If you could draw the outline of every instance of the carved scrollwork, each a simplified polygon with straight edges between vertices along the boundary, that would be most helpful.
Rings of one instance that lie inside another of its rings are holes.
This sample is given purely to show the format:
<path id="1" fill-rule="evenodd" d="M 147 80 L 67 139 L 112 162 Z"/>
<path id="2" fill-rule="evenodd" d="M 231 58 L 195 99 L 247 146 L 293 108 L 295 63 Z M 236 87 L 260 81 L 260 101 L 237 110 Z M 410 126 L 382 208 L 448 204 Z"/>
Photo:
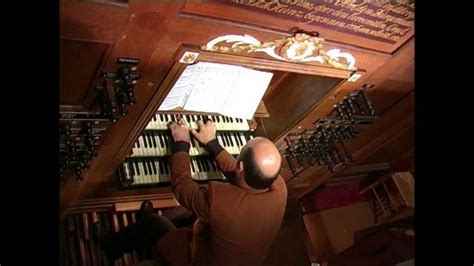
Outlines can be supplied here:
<path id="1" fill-rule="evenodd" d="M 342 52 L 338 49 L 332 49 L 326 52 L 323 48 L 324 39 L 304 33 L 297 33 L 292 37 L 290 37 L 262 43 L 251 35 L 226 35 L 217 37 L 207 43 L 203 48 L 208 51 L 227 53 L 248 53 L 263 52 L 275 59 L 290 62 L 300 62 L 304 63 L 315 62 L 322 64 L 329 64 L 336 68 L 351 70 L 356 70 L 355 65 L 355 59 L 350 53 Z"/>

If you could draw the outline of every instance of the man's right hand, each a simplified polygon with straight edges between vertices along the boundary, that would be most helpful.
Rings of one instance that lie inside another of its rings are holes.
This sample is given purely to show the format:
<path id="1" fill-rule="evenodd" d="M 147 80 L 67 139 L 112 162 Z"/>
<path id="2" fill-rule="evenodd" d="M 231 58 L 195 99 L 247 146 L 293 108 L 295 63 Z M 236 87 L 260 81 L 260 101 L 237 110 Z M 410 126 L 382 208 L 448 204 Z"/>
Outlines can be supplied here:
<path id="1" fill-rule="evenodd" d="M 196 139 L 200 142 L 205 145 L 216 138 L 216 130 L 215 126 L 211 120 L 209 120 L 204 124 L 200 119 L 197 123 L 199 128 L 197 132 L 196 130 L 190 128 L 191 132 Z"/>

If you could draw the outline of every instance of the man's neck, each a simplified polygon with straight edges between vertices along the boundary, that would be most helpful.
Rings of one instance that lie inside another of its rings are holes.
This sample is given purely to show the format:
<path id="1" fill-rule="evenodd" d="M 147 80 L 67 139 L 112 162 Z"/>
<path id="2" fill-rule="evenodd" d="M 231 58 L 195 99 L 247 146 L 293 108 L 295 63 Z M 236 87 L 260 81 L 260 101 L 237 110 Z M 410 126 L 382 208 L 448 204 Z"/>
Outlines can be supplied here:
<path id="1" fill-rule="evenodd" d="M 252 193 L 263 193 L 268 191 L 269 190 L 268 188 L 262 189 L 256 189 L 251 187 L 246 184 L 242 187 L 242 188 Z"/>

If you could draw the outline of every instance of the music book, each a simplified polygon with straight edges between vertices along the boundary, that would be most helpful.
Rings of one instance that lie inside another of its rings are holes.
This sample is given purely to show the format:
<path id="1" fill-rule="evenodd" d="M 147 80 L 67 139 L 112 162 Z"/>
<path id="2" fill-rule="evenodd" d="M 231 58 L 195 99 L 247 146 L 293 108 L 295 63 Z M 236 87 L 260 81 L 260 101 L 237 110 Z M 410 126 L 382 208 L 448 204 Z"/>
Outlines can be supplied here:
<path id="1" fill-rule="evenodd" d="M 239 66 L 215 63 L 203 62 L 199 62 L 195 64 L 187 66 L 159 108 L 160 111 L 179 109 L 190 111 L 217 113 L 227 116 L 251 120 L 272 78 L 273 73 L 269 72 L 255 70 Z"/>

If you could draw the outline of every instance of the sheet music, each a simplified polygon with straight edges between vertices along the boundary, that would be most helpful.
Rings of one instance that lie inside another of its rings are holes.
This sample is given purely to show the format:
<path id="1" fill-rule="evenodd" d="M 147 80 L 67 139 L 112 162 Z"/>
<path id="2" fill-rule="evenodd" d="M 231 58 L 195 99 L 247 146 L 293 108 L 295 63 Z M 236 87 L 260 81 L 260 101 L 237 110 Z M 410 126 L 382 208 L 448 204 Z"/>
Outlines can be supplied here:
<path id="1" fill-rule="evenodd" d="M 202 67 L 197 64 L 186 67 L 185 71 L 184 71 L 170 91 L 169 93 L 161 105 L 158 110 L 171 110 L 178 107 L 183 108 L 190 93 L 192 89 L 196 79 L 199 75 L 200 70 Z"/>
<path id="2" fill-rule="evenodd" d="M 223 115 L 251 120 L 271 80 L 274 73 L 254 70 L 238 66 L 201 62 L 194 65 L 188 66 L 176 83 L 163 103 L 159 110 L 169 110 L 177 107 L 181 107 L 185 110 L 203 112 L 215 112 Z"/>

